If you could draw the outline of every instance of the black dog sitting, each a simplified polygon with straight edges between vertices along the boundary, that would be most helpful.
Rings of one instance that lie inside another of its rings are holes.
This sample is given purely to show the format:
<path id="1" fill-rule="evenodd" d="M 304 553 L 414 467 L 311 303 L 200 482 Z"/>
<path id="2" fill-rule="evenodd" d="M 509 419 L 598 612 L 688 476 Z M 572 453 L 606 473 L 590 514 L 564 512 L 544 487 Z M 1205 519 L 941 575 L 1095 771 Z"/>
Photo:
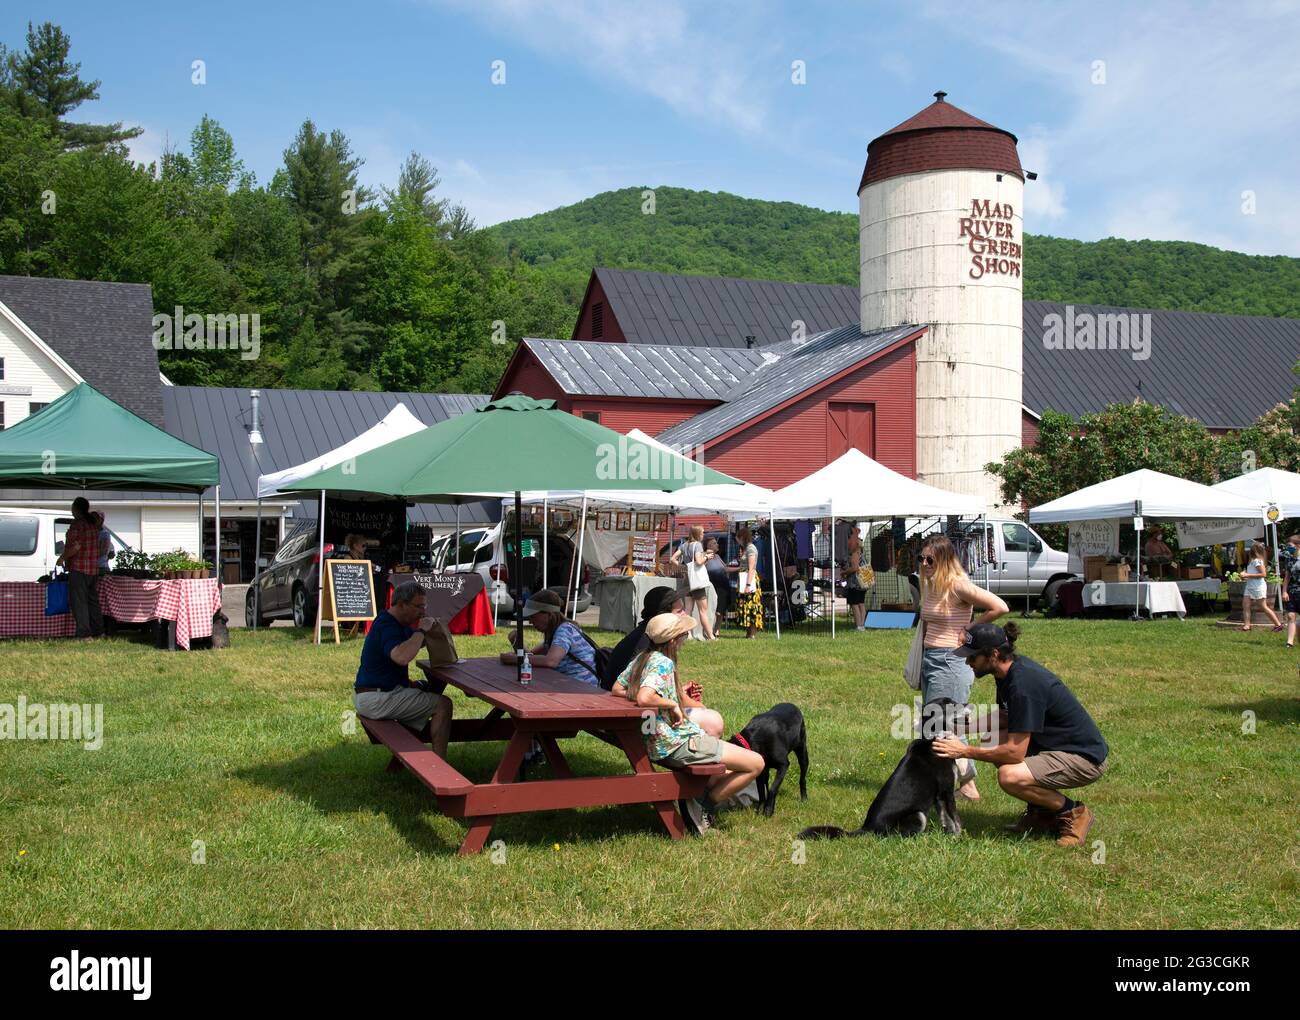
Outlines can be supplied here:
<path id="1" fill-rule="evenodd" d="M 934 734 L 912 740 L 902 759 L 871 804 L 861 828 L 849 831 L 833 826 L 818 826 L 805 829 L 798 836 L 802 839 L 886 834 L 915 835 L 925 830 L 930 809 L 935 807 L 943 830 L 955 836 L 961 832 L 961 823 L 956 808 L 954 793 L 956 774 L 956 761 L 935 756 L 931 745 Z M 932 704 L 941 707 L 945 717 L 951 724 L 953 703 L 946 698 Z"/>
<path id="2" fill-rule="evenodd" d="M 806 777 L 808 762 L 806 730 L 802 714 L 794 704 L 782 703 L 755 717 L 729 741 L 753 751 L 763 756 L 764 768 L 756 780 L 759 797 L 758 809 L 767 817 L 773 816 L 777 795 L 789 765 L 789 756 L 792 751 L 797 757 L 800 768 L 800 795 L 802 800 L 807 800 Z M 769 791 L 768 774 L 771 769 L 777 770 Z"/>

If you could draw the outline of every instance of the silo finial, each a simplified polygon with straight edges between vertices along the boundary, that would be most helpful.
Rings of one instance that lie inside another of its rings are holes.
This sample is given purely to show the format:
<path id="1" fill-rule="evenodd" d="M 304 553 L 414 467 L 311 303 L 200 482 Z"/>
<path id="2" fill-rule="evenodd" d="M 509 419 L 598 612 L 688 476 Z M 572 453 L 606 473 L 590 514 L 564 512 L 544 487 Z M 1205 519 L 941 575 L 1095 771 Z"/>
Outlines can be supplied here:
<path id="1" fill-rule="evenodd" d="M 947 94 L 945 91 L 938 91 L 933 94 L 935 98 L 936 102 L 944 102 L 945 98 Z"/>

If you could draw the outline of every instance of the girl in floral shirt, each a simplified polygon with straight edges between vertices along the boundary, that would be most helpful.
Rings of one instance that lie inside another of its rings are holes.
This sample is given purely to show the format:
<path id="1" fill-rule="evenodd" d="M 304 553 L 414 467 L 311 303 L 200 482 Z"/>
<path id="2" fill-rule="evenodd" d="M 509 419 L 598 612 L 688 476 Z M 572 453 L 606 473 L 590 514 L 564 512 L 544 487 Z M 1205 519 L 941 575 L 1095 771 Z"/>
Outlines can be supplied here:
<path id="1" fill-rule="evenodd" d="M 677 654 L 683 639 L 693 630 L 694 622 L 689 616 L 668 613 L 653 617 L 645 627 L 649 647 L 637 655 L 615 682 L 613 692 L 626 697 L 644 708 L 655 710 L 653 727 L 645 730 L 647 752 L 652 760 L 669 768 L 721 762 L 727 771 L 711 778 L 702 797 L 684 802 L 684 812 L 698 833 L 711 828 L 716 807 L 747 787 L 764 767 L 761 755 L 731 743 L 722 741 L 705 733 L 685 715 L 687 709 L 701 706 L 687 695 L 677 670 Z"/>

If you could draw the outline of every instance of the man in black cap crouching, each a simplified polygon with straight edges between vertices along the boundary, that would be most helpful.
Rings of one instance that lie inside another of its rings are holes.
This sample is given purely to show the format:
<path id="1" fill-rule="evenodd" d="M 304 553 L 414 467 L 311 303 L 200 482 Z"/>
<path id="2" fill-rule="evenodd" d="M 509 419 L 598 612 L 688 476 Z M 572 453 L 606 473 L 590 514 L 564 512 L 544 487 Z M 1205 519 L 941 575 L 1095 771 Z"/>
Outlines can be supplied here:
<path id="1" fill-rule="evenodd" d="M 1105 772 L 1109 749 L 1093 719 L 1061 680 L 1037 662 L 1016 654 L 1015 643 L 1021 631 L 1013 622 L 1004 628 L 990 623 L 968 627 L 963 645 L 954 653 L 964 658 L 977 676 L 995 676 L 1001 743 L 987 747 L 970 747 L 955 737 L 941 737 L 932 743 L 936 755 L 952 759 L 969 758 L 998 765 L 998 783 L 1008 794 L 1027 803 L 1025 814 L 1010 829 L 1015 832 L 1056 831 L 1058 847 L 1082 846 L 1095 819 L 1091 809 L 1058 791 L 1073 790 L 1091 784 Z"/>

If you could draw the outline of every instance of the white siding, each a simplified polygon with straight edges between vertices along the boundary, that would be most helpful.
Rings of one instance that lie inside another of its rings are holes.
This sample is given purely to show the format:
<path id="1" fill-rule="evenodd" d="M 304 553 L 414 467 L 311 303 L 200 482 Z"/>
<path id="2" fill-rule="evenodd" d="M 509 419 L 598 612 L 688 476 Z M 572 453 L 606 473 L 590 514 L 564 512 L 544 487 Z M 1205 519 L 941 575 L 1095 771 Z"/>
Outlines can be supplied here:
<path id="1" fill-rule="evenodd" d="M 4 427 L 11 427 L 27 417 L 30 402 L 50 403 L 74 387 L 73 380 L 46 355 L 24 336 L 7 316 L 0 312 L 0 355 L 4 360 L 4 378 L 0 382 L 0 401 L 4 406 Z M 3 392 L 3 387 L 30 387 L 30 394 L 15 394 Z"/>
<path id="2" fill-rule="evenodd" d="M 1011 242 L 1023 245 L 1023 183 L 1013 175 L 989 171 L 949 170 L 907 175 L 870 184 L 860 194 L 861 319 L 865 330 L 913 323 L 931 326 L 917 345 L 917 478 L 949 491 L 978 495 L 995 509 L 1001 500 L 997 482 L 982 467 L 1021 445 L 1022 367 L 1022 275 L 989 275 L 971 279 L 972 254 L 968 239 L 960 236 L 960 219 L 971 216 L 973 200 L 1013 205 Z"/>
<path id="3" fill-rule="evenodd" d="M 197 501 L 176 507 L 145 507 L 141 509 L 141 547 L 144 552 L 154 554 L 182 548 L 197 558 L 200 554 Z"/>
<path id="4" fill-rule="evenodd" d="M 137 508 L 114 508 L 107 504 L 98 507 L 105 513 L 105 524 L 107 528 L 115 533 L 127 544 L 139 550 L 141 543 L 141 510 Z"/>

